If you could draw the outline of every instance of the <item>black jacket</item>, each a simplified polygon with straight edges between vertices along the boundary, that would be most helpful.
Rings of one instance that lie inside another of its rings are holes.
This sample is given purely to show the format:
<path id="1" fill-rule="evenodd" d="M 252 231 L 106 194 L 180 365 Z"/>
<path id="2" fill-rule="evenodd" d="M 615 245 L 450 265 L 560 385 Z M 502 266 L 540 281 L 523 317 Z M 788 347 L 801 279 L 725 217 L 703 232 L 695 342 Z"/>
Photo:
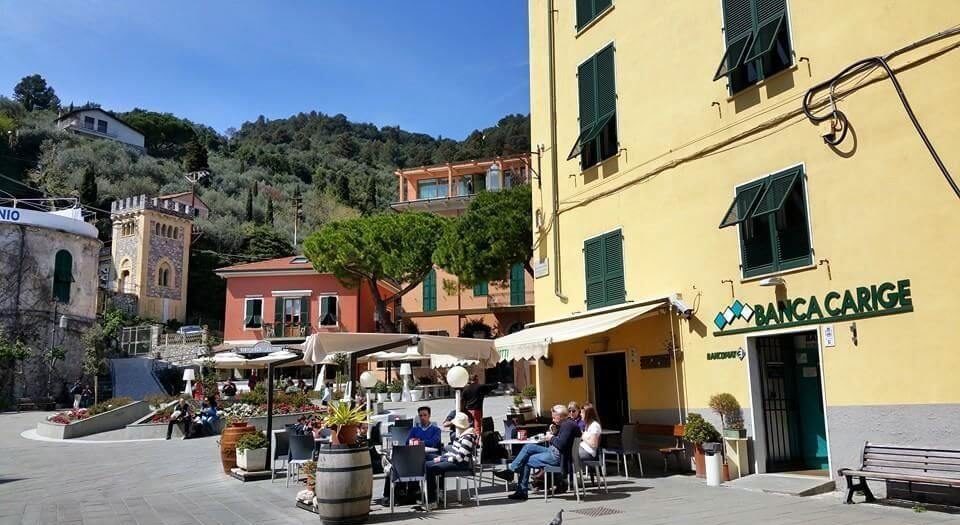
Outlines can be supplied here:
<path id="1" fill-rule="evenodd" d="M 563 456 L 570 456 L 572 451 L 573 440 L 582 434 L 576 422 L 571 419 L 567 419 L 560 423 L 557 433 L 550 441 L 550 445 L 558 449 Z"/>

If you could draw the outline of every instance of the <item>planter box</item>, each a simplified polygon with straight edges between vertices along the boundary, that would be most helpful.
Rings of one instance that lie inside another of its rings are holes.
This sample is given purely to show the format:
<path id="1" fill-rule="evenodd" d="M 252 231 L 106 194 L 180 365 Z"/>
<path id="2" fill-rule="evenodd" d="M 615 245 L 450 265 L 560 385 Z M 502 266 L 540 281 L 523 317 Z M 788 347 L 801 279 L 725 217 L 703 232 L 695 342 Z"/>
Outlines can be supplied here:
<path id="1" fill-rule="evenodd" d="M 110 410 L 82 420 L 63 425 L 42 421 L 37 423 L 37 435 L 54 439 L 70 439 L 123 428 L 129 424 L 142 418 L 151 412 L 148 403 L 140 400 L 127 405 Z"/>
<path id="2" fill-rule="evenodd" d="M 377 393 L 377 402 L 382 403 L 388 401 L 389 398 L 389 394 L 385 393 Z"/>
<path id="3" fill-rule="evenodd" d="M 285 425 L 290 424 L 296 424 L 299 418 L 305 416 L 312 414 L 312 412 L 302 412 L 298 413 L 295 413 L 273 416 L 273 430 L 283 430 Z M 248 423 L 256 427 L 258 431 L 265 431 L 267 424 L 267 416 L 260 416 L 256 417 L 248 418 Z"/>
<path id="4" fill-rule="evenodd" d="M 390 393 L 390 400 L 393 402 L 400 402 L 402 397 L 402 393 Z"/>
<path id="5" fill-rule="evenodd" d="M 241 451 L 237 450 L 237 466 L 240 468 L 249 472 L 257 472 L 266 470 L 267 458 L 266 454 L 267 450 L 265 447 L 258 449 L 248 449 Z"/>
<path id="6" fill-rule="evenodd" d="M 409 391 L 410 396 L 410 400 L 411 402 L 415 402 L 419 401 L 422 397 L 422 391 L 418 389 L 414 389 Z"/>

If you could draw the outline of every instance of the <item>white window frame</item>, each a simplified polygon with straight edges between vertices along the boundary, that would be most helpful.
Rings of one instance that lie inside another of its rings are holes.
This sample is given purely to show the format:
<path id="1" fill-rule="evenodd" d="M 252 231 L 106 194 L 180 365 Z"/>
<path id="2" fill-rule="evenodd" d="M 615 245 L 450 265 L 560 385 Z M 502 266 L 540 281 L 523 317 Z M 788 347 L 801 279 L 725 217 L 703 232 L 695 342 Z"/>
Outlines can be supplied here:
<path id="1" fill-rule="evenodd" d="M 249 295 L 244 297 L 244 307 L 242 321 L 242 326 L 244 331 L 255 331 L 263 329 L 263 313 L 264 303 L 262 295 Z M 259 327 L 247 327 L 246 324 L 248 305 L 250 300 L 259 300 L 261 305 L 260 307 L 261 311 L 261 323 Z"/>

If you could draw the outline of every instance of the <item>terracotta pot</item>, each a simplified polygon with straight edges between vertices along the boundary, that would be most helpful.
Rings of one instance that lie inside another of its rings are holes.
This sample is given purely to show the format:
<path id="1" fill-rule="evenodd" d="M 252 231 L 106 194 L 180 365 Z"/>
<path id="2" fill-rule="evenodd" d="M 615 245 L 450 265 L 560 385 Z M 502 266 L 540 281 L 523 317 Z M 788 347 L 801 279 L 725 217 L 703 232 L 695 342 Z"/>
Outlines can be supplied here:
<path id="1" fill-rule="evenodd" d="M 237 467 L 236 458 L 236 444 L 239 438 L 243 435 L 256 432 L 256 427 L 247 423 L 234 424 L 224 429 L 221 435 L 220 443 L 221 455 L 221 461 L 224 472 L 229 474 L 232 468 Z"/>
<path id="2" fill-rule="evenodd" d="M 700 444 L 694 444 L 694 456 L 696 477 L 701 478 L 705 478 L 705 457 L 704 452 Z"/>
<path id="3" fill-rule="evenodd" d="M 359 425 L 343 425 L 338 428 L 336 432 L 333 433 L 332 438 L 332 443 L 335 445 L 354 445 L 357 441 L 359 430 Z"/>
<path id="4" fill-rule="evenodd" d="M 248 423 L 246 421 L 243 421 L 239 422 L 233 422 L 228 426 L 233 427 L 242 428 L 247 426 Z"/>
<path id="5" fill-rule="evenodd" d="M 721 478 L 723 482 L 727 482 L 730 481 L 730 475 L 729 464 L 725 463 L 722 464 Z"/>

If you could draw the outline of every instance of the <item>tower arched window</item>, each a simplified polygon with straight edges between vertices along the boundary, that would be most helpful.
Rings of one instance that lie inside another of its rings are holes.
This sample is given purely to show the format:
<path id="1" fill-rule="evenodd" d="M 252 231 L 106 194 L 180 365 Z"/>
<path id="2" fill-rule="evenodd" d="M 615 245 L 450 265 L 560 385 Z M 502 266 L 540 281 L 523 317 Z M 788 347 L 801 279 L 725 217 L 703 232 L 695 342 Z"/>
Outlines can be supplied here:
<path id="1" fill-rule="evenodd" d="M 166 287 L 170 286 L 170 276 L 171 270 L 169 265 L 165 262 L 159 266 L 158 275 L 158 285 L 161 287 Z"/>
<path id="2" fill-rule="evenodd" d="M 178 238 L 178 232 L 179 228 L 177 227 L 173 227 L 175 228 L 172 228 L 173 234 L 172 236 L 174 240 Z"/>
<path id="3" fill-rule="evenodd" d="M 155 235 L 159 236 L 161 233 L 161 227 L 160 223 L 155 223 Z"/>

